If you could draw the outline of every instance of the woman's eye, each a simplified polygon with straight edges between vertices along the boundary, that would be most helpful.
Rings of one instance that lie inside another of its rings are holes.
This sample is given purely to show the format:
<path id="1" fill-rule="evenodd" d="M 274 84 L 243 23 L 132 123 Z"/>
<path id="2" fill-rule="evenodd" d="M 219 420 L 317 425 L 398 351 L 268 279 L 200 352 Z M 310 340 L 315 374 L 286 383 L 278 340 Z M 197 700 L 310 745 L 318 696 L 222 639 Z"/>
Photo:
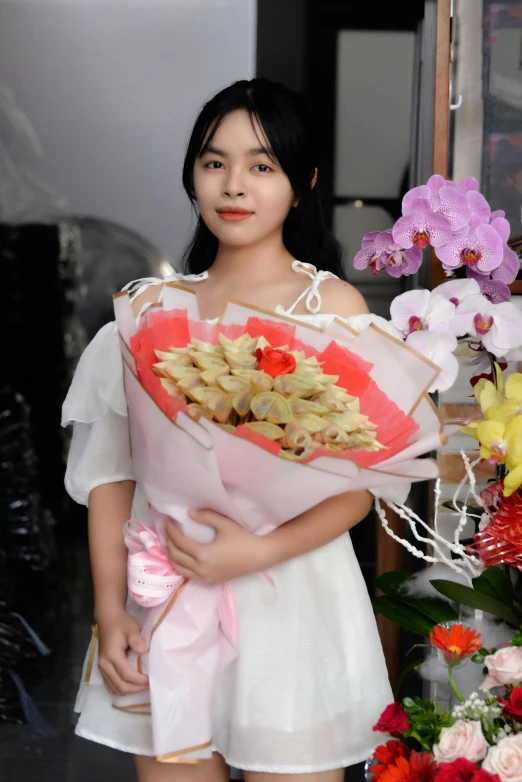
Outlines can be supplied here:
<path id="1" fill-rule="evenodd" d="M 205 168 L 213 167 L 214 165 L 215 164 L 220 166 L 223 164 L 219 161 L 209 161 L 205 166 Z"/>
<path id="2" fill-rule="evenodd" d="M 264 164 L 259 164 L 254 168 L 263 168 L 264 170 L 259 173 L 264 173 L 272 170 L 268 165 Z"/>

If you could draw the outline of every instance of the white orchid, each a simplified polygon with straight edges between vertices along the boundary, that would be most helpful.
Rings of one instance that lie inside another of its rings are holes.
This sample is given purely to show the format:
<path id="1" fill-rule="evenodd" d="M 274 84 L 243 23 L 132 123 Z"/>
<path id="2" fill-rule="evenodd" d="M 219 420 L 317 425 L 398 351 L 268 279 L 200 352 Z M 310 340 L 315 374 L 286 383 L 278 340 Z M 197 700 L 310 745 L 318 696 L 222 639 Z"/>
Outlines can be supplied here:
<path id="1" fill-rule="evenodd" d="M 492 303 L 484 296 L 480 294 L 466 297 L 456 308 L 451 325 L 456 336 L 469 335 L 480 341 L 485 349 L 497 357 L 503 357 L 509 351 L 520 347 L 522 332 L 522 312 L 510 302 Z"/>
<path id="2" fill-rule="evenodd" d="M 453 354 L 458 344 L 455 335 L 449 332 L 438 333 L 431 331 L 421 330 L 410 333 L 406 339 L 406 344 L 441 368 L 441 372 L 430 389 L 430 393 L 437 391 L 444 391 L 450 388 L 454 383 L 458 373 L 459 366 L 457 358 Z"/>
<path id="3" fill-rule="evenodd" d="M 470 278 L 464 278 L 460 279 L 454 279 L 437 286 L 433 292 L 435 295 L 442 296 L 457 306 L 466 298 L 471 295 L 475 295 L 480 294 L 480 286 L 476 279 Z"/>
<path id="4" fill-rule="evenodd" d="M 390 308 L 391 319 L 393 324 L 405 337 L 416 331 L 427 330 L 441 333 L 451 331 L 450 323 L 455 313 L 455 305 L 443 296 L 437 295 L 437 289 L 431 293 L 424 289 L 416 289 L 404 293 L 396 297 L 392 302 Z"/>

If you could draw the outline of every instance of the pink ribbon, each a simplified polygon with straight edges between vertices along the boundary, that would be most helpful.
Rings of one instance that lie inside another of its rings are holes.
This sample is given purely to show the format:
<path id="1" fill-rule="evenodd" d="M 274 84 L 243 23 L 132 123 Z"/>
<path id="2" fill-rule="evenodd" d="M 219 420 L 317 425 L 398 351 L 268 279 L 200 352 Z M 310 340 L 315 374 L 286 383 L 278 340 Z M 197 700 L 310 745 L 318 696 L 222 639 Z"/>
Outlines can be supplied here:
<path id="1" fill-rule="evenodd" d="M 185 580 L 174 568 L 168 557 L 156 531 L 137 520 L 129 520 L 124 527 L 124 540 L 129 551 L 127 571 L 129 593 L 139 605 L 149 608 L 157 606 L 169 599 Z M 223 630 L 233 644 L 237 646 L 238 638 L 237 620 L 231 587 L 228 582 L 221 585 L 222 595 L 220 617 Z M 135 529 L 132 525 L 137 525 L 139 529 Z"/>

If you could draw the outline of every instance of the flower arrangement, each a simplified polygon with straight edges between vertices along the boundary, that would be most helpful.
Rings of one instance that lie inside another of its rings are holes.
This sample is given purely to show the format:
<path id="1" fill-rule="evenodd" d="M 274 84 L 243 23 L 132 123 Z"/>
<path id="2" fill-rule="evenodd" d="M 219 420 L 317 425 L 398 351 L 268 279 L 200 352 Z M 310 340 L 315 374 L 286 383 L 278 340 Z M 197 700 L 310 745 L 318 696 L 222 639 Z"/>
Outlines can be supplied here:
<path id="1" fill-rule="evenodd" d="M 435 174 L 425 185 L 411 189 L 404 197 L 401 216 L 391 230 L 369 233 L 363 238 L 362 247 L 353 260 L 356 269 L 370 268 L 374 274 L 386 272 L 394 277 L 407 276 L 417 272 L 422 261 L 422 251 L 429 245 L 435 249 L 447 276 L 453 277 L 458 269 L 465 270 L 466 278 L 453 278 L 432 290 L 410 290 L 394 298 L 391 307 L 391 322 L 409 345 L 429 358 L 443 369 L 430 391 L 443 391 L 451 387 L 459 370 L 454 353 L 460 340 L 468 342 L 477 353 L 477 367 L 483 366 L 488 354 L 508 360 L 517 359 L 522 341 L 522 314 L 510 301 L 511 294 L 508 286 L 516 277 L 520 268 L 519 257 L 508 245 L 510 226 L 502 211 L 492 212 L 485 198 L 479 193 L 477 180 L 470 177 L 456 184 Z"/>
<path id="2" fill-rule="evenodd" d="M 480 634 L 459 622 L 448 625 L 436 625 L 430 634 L 430 642 L 447 666 L 449 680 L 458 702 L 454 707 L 444 709 L 432 701 L 406 697 L 399 703 L 391 703 L 381 715 L 373 730 L 390 735 L 390 740 L 377 748 L 369 765 L 369 773 L 375 782 L 507 782 L 520 782 L 522 777 L 522 646 L 513 644 L 499 650 L 482 648 Z M 453 669 L 469 659 L 483 667 L 487 675 L 480 687 L 480 692 L 473 692 L 465 700 L 454 683 Z M 501 694 L 492 694 L 491 689 L 503 688 Z"/>
<path id="3" fill-rule="evenodd" d="M 456 703 L 449 709 L 431 701 L 408 697 L 387 707 L 374 729 L 392 737 L 373 754 L 370 777 L 379 782 L 522 782 L 522 580 L 516 575 L 522 568 L 522 373 L 504 374 L 509 362 L 522 359 L 522 312 L 511 302 L 509 285 L 520 271 L 519 258 L 509 245 L 510 227 L 502 212 L 493 212 L 471 177 L 456 184 L 434 175 L 425 185 L 413 189 L 403 198 L 402 215 L 390 231 L 367 233 L 353 266 L 397 277 L 415 274 L 422 261 L 422 250 L 432 245 L 449 279 L 432 291 L 411 289 L 395 298 L 390 307 L 391 323 L 408 345 L 429 358 L 443 370 L 429 391 L 444 391 L 451 387 L 458 373 L 457 346 L 464 342 L 472 352 L 476 374 L 470 383 L 483 417 L 468 423 L 461 431 L 479 442 L 480 458 L 473 463 L 461 452 L 467 474 L 447 506 L 456 514 L 452 540 L 439 529 L 440 482 L 434 486 L 435 514 L 430 526 L 404 505 L 387 504 L 406 520 L 416 543 L 401 538 L 389 528 L 383 508 L 377 499 L 376 509 L 388 534 L 429 565 L 446 568 L 455 578 L 428 577 L 429 587 L 422 595 L 409 590 L 410 576 L 405 573 L 384 573 L 375 583 L 384 594 L 374 601 L 375 610 L 409 631 L 430 639 L 430 652 L 447 671 L 447 680 Z M 464 697 L 455 679 L 455 670 L 470 660 L 483 668 L 483 683 Z M 483 623 L 484 613 L 509 640 L 487 649 L 477 628 Z M 478 494 L 473 467 L 484 459 L 496 467 L 496 481 Z M 460 540 L 469 518 L 475 522 L 475 533 L 469 543 Z M 408 672 L 425 664 L 423 657 L 410 665 L 396 684 L 397 693 Z M 470 612 L 469 626 L 464 626 L 460 618 L 464 611 Z M 500 694 L 490 692 L 501 687 Z"/>

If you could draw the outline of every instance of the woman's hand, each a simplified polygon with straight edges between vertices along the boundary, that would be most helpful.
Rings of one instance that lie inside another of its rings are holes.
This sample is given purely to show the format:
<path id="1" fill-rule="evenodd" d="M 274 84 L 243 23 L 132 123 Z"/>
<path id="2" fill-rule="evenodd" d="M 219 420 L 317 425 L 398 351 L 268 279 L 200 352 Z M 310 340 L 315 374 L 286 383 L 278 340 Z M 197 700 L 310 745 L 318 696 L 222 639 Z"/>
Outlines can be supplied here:
<path id="1" fill-rule="evenodd" d="M 147 646 L 142 636 L 138 622 L 128 613 L 124 609 L 97 617 L 99 641 L 99 653 L 98 666 L 107 690 L 113 695 L 127 695 L 146 691 L 149 687 L 148 677 L 132 668 L 126 657 L 128 647 L 137 654 L 141 654 L 147 651 Z"/>
<path id="2" fill-rule="evenodd" d="M 171 522 L 167 525 L 166 531 L 168 555 L 173 566 L 179 574 L 188 579 L 197 580 L 210 585 L 220 584 L 247 574 L 262 572 L 267 566 L 267 539 L 250 532 L 229 518 L 210 510 L 190 511 L 190 517 L 195 521 L 212 527 L 216 533 L 214 540 L 206 544 L 197 543 L 186 536 Z"/>

